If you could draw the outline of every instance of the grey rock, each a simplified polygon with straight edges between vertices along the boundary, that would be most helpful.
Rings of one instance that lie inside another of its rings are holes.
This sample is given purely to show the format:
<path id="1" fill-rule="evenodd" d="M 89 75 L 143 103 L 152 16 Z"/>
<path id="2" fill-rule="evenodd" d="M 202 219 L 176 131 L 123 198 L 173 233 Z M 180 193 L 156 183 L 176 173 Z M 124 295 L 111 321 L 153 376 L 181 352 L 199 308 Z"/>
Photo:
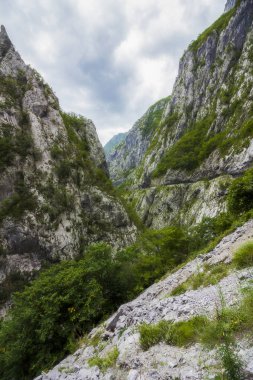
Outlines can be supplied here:
<path id="1" fill-rule="evenodd" d="M 4 132 L 7 124 L 12 138 L 19 142 L 19 152 L 14 151 L 12 160 L 1 170 L 0 187 L 0 202 L 10 200 L 19 194 L 24 210 L 18 218 L 8 212 L 0 223 L 0 245 L 6 253 L 0 263 L 0 283 L 2 287 L 12 273 L 20 273 L 29 280 L 33 272 L 40 270 L 42 263 L 49 263 L 68 258 L 75 258 L 79 253 L 81 244 L 87 245 L 100 241 L 110 243 L 115 249 L 134 242 L 136 234 L 136 227 L 130 220 L 122 203 L 111 191 L 106 189 L 103 182 L 109 176 L 104 152 L 92 121 L 85 118 L 80 119 L 80 123 L 70 131 L 64 122 L 57 97 L 36 71 L 26 65 L 12 44 L 3 26 L 0 33 L 0 75 L 2 80 L 11 79 L 16 86 L 16 94 L 10 94 L 2 85 L 0 89 L 0 137 Z M 78 150 L 83 146 L 85 161 Z M 29 191 L 29 197 L 27 208 L 24 199 Z M 33 204 L 28 203 L 31 198 L 35 199 Z M 27 134 L 24 139 L 24 129 Z"/>
<path id="2" fill-rule="evenodd" d="M 99 354 L 102 358 L 111 350 L 117 346 L 119 352 L 119 356 L 114 367 L 108 369 L 105 374 L 96 372 L 96 367 L 88 368 L 87 362 L 94 354 L 94 347 L 84 347 L 76 356 L 72 355 L 56 367 L 54 371 L 58 368 L 66 366 L 69 361 L 74 368 L 78 366 L 79 370 L 75 374 L 75 380 L 81 379 L 80 374 L 84 374 L 84 379 L 92 379 L 97 375 L 99 380 L 111 379 L 120 380 L 151 380 L 158 379 L 165 380 L 178 378 L 188 380 L 202 380 L 214 374 L 214 370 L 217 366 L 217 351 L 205 349 L 199 344 L 179 348 L 162 343 L 155 345 L 146 351 L 142 351 L 139 340 L 138 326 L 143 323 L 154 323 L 164 320 L 174 321 L 187 320 L 194 315 L 202 315 L 213 316 L 224 303 L 228 306 L 237 305 L 241 298 L 241 288 L 250 284 L 253 278 L 253 267 L 239 271 L 232 271 L 215 286 L 209 286 L 195 290 L 189 290 L 183 295 L 170 297 L 171 291 L 184 282 L 193 274 L 197 274 L 207 263 L 211 266 L 223 262 L 225 257 L 231 261 L 234 252 L 239 246 L 253 237 L 253 220 L 251 220 L 223 239 L 211 252 L 196 258 L 188 263 L 182 268 L 152 286 L 130 303 L 122 306 L 117 313 L 97 329 L 92 330 L 92 336 L 101 331 L 105 334 L 107 329 L 113 321 L 113 333 L 109 334 L 106 347 Z M 249 380 L 253 375 L 253 347 L 251 342 L 237 338 L 238 354 L 242 360 Z M 57 380 L 66 379 L 59 371 Z M 66 380 L 72 380 L 72 374 L 67 374 Z M 54 380 L 43 375 L 41 380 Z"/>
<path id="3" fill-rule="evenodd" d="M 233 8 L 236 4 L 236 0 L 227 0 L 227 2 L 225 6 L 225 12 L 227 12 Z"/>

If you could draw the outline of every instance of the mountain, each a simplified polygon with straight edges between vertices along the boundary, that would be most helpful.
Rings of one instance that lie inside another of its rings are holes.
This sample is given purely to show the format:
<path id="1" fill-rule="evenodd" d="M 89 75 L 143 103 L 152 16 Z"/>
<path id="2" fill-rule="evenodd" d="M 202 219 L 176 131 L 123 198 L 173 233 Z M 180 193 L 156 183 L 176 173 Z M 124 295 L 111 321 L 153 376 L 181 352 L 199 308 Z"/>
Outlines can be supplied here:
<path id="1" fill-rule="evenodd" d="M 239 176 L 252 165 L 253 157 L 253 123 L 252 72 L 251 68 L 253 47 L 252 38 L 253 2 L 248 1 L 227 2 L 226 11 L 216 22 L 205 31 L 188 47 L 180 61 L 178 75 L 169 101 L 163 113 L 160 123 L 151 126 L 152 134 L 147 140 L 143 152 L 142 143 L 137 138 L 134 150 L 131 145 L 127 146 L 128 136 L 123 147 L 119 147 L 109 158 L 109 170 L 114 181 L 121 184 L 123 180 L 126 191 L 126 198 L 130 200 L 145 224 L 152 228 L 160 228 L 169 224 L 178 223 L 189 225 L 200 222 L 203 217 L 215 217 L 226 210 L 226 198 L 227 190 L 235 177 Z M 141 136 L 141 129 L 137 124 L 135 134 Z M 131 156 L 131 164 L 126 159 L 123 164 L 121 158 Z"/>
<path id="2" fill-rule="evenodd" d="M 108 180 L 104 155 L 91 122 L 82 117 L 62 112 L 53 93 L 35 72 L 25 65 L 13 48 L 4 30 L 2 30 L 0 71 L 8 70 L 1 80 L 3 116 L 1 142 L 2 191 L 5 196 L 0 207 L 2 246 L 1 252 L 2 272 L 17 260 L 19 267 L 29 268 L 36 258 L 41 266 L 46 253 L 47 265 L 24 290 L 13 295 L 12 306 L 0 324 L 0 377 L 4 380 L 140 380 L 195 380 L 214 379 L 249 380 L 253 378 L 252 316 L 253 312 L 253 103 L 252 89 L 253 31 L 253 0 L 240 0 L 226 3 L 226 12 L 188 47 L 180 62 L 178 75 L 171 96 L 156 103 L 137 122 L 109 157 L 109 170 L 113 180 L 120 188 L 116 191 Z M 146 225 L 137 230 L 133 223 L 134 213 L 130 206 L 128 216 L 122 204 L 131 203 Z M 72 236 L 77 236 L 77 251 L 74 244 L 59 246 L 59 242 L 72 242 Z M 35 250 L 29 240 L 30 236 L 38 242 Z M 3 289 L 14 282 L 10 275 Z M 22 71 L 14 71 L 22 63 Z M 76 259 L 59 261 L 63 257 Z"/>
<path id="3" fill-rule="evenodd" d="M 127 134 L 124 140 L 120 145 L 116 146 L 112 152 L 107 157 L 107 159 L 110 175 L 114 183 L 119 184 L 125 182 L 128 177 L 131 176 L 131 172 L 139 165 L 145 154 L 155 131 L 161 120 L 163 113 L 169 102 L 169 97 L 157 102 L 149 108 L 145 114 L 138 120 Z"/>
<path id="4" fill-rule="evenodd" d="M 58 100 L 51 89 L 37 72 L 25 64 L 13 46 L 3 25 L 0 34 L 0 207 L 0 306 L 6 301 L 14 290 L 19 289 L 32 276 L 33 272 L 39 270 L 43 265 L 64 259 L 77 257 L 91 243 L 101 241 L 107 242 L 117 247 L 132 243 L 136 234 L 136 227 L 130 219 L 122 203 L 117 197 L 108 177 L 108 171 L 104 153 L 97 136 L 95 127 L 91 120 L 61 111 Z"/>
<path id="5" fill-rule="evenodd" d="M 112 153 L 115 148 L 116 147 L 122 142 L 124 141 L 127 133 L 120 133 L 114 136 L 108 141 L 104 147 L 104 150 L 106 157 Z"/>

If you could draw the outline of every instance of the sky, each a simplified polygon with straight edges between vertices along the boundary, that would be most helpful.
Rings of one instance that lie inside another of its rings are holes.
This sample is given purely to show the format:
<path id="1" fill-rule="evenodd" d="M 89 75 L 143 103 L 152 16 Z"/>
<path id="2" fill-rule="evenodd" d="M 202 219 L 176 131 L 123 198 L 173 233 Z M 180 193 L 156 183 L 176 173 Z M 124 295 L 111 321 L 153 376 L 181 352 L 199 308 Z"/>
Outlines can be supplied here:
<path id="1" fill-rule="evenodd" d="M 63 111 L 79 113 L 94 121 L 100 140 L 104 144 L 115 134 L 129 130 L 136 120 L 141 117 L 150 105 L 171 93 L 178 69 L 179 60 L 189 43 L 222 14 L 226 1 L 216 0 L 0 0 L 0 23 L 4 25 L 14 45 L 24 60 L 38 71 L 50 85 L 58 97 Z"/>

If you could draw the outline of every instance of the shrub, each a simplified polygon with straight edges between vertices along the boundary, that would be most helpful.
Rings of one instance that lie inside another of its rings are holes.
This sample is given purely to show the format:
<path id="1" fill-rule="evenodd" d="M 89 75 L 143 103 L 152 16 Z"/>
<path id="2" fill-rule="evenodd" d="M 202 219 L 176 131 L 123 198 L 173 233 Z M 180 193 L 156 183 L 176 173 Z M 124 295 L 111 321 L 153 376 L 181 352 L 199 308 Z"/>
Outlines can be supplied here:
<path id="1" fill-rule="evenodd" d="M 116 346 L 114 349 L 113 348 L 110 352 L 109 351 L 105 357 L 102 357 L 96 356 L 88 360 L 88 365 L 89 363 L 90 367 L 94 366 L 98 366 L 101 371 L 104 372 L 109 368 L 115 366 L 117 359 L 119 355 L 119 352 Z"/>
<path id="2" fill-rule="evenodd" d="M 243 176 L 235 180 L 232 184 L 229 189 L 228 198 L 228 207 L 230 212 L 236 215 L 241 214 L 250 210 L 253 208 L 253 169 L 251 168 L 244 173 Z"/>
<path id="3" fill-rule="evenodd" d="M 235 348 L 234 345 L 233 345 L 226 343 L 219 348 L 219 353 L 225 373 L 225 374 L 229 380 L 243 380 L 245 379 L 245 375 L 243 371 L 243 366 L 242 362 L 238 356 Z"/>
<path id="4" fill-rule="evenodd" d="M 111 249 L 103 244 L 91 247 L 87 253 L 86 257 L 77 262 L 73 261 L 66 261 L 55 265 L 40 274 L 38 278 L 27 287 L 23 293 L 19 293 L 14 296 L 14 306 L 11 310 L 10 317 L 3 322 L 0 332 L 0 378 L 4 380 L 15 379 L 20 380 L 33 378 L 43 369 L 50 367 L 65 356 L 73 347 L 72 342 L 94 326 L 103 316 L 112 311 L 113 305 L 113 291 L 110 287 L 110 280 L 113 274 Z"/>
<path id="5" fill-rule="evenodd" d="M 157 324 L 152 325 L 148 324 L 144 324 L 140 326 L 139 327 L 140 338 L 140 342 L 142 349 L 146 351 L 147 350 L 151 347 L 158 344 L 159 343 L 164 341 L 164 340 L 171 328 L 171 322 L 163 321 L 161 321 Z"/>
<path id="6" fill-rule="evenodd" d="M 234 265 L 235 263 L 236 268 L 240 269 L 241 268 L 249 267 L 253 266 L 253 241 L 249 241 L 241 246 L 234 254 L 233 259 Z"/>
<path id="7" fill-rule="evenodd" d="M 11 137 L 0 137 L 0 171 L 4 170 L 8 165 L 12 164 L 14 157 L 14 145 L 12 140 Z"/>
<path id="8" fill-rule="evenodd" d="M 0 203 L 0 223 L 7 217 L 11 217 L 16 219 L 20 219 L 26 211 L 34 211 L 37 206 L 37 200 L 35 196 L 29 190 L 24 182 L 22 173 L 21 176 L 16 183 L 15 187 L 15 191 L 12 195 L 5 199 Z"/>
<path id="9" fill-rule="evenodd" d="M 62 160 L 56 165 L 55 170 L 57 176 L 60 182 L 64 183 L 67 181 L 71 174 L 71 169 L 72 165 L 70 161 L 66 159 L 65 159 L 63 160 Z"/>

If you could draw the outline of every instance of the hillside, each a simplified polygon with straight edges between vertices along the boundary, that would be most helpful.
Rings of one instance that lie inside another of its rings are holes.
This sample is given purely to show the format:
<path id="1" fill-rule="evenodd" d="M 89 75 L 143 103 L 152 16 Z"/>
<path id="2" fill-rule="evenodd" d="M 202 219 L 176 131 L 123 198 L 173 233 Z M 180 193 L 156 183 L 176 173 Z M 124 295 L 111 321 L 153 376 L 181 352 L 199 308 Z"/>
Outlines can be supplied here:
<path id="1" fill-rule="evenodd" d="M 199 223 L 203 217 L 215 217 L 226 210 L 226 198 L 227 190 L 234 179 L 252 165 L 253 153 L 252 139 L 253 135 L 252 102 L 252 60 L 253 38 L 252 32 L 253 10 L 253 1 L 227 2 L 226 12 L 188 47 L 180 61 L 178 75 L 170 99 L 162 116 L 161 122 L 150 127 L 153 132 L 145 145 L 137 141 L 135 150 L 130 146 L 119 147 L 109 159 L 109 167 L 113 180 L 116 172 L 123 173 L 126 195 L 146 225 L 152 228 L 159 228 L 178 222 L 188 225 Z M 122 165 L 127 166 L 117 159 L 123 155 L 131 157 L 131 170 L 123 172 Z M 135 135 L 141 134 L 141 129 L 137 125 Z M 145 146 L 145 151 L 140 156 L 138 150 Z"/>
<path id="2" fill-rule="evenodd" d="M 120 307 L 113 316 L 91 332 L 78 351 L 68 357 L 52 370 L 36 378 L 36 380 L 81 380 L 112 379 L 129 380 L 180 379 L 185 380 L 222 379 L 225 359 L 219 348 L 228 338 L 234 353 L 228 352 L 236 370 L 237 354 L 243 365 L 244 371 L 236 377 L 224 377 L 228 379 L 253 379 L 253 351 L 252 340 L 248 340 L 248 333 L 252 334 L 252 321 L 246 328 L 240 320 L 241 316 L 237 308 L 245 296 L 240 290 L 252 284 L 253 274 L 252 267 L 240 269 L 233 266 L 233 255 L 242 244 L 253 238 L 253 224 L 252 220 L 222 240 L 213 250 L 190 261 L 180 269 L 149 288 L 133 301 Z M 174 322 L 178 329 L 174 338 L 170 338 L 169 329 Z M 229 326 L 235 322 L 235 316 L 229 314 L 227 310 L 235 310 L 238 327 Z M 248 318 L 250 322 L 252 315 L 252 300 L 251 302 Z M 197 332 L 203 328 L 202 341 Z M 194 329 L 190 321 L 195 321 L 196 328 Z M 215 322 L 205 322 L 206 317 Z M 232 338 L 236 339 L 233 347 Z"/>
<path id="3" fill-rule="evenodd" d="M 136 228 L 129 218 L 122 204 L 118 199 L 108 177 L 108 171 L 103 150 L 97 136 L 95 127 L 92 121 L 80 116 L 64 113 L 60 108 L 58 100 L 51 89 L 36 71 L 27 66 L 13 46 L 3 26 L 0 33 L 0 207 L 0 307 L 8 300 L 11 292 L 22 288 L 23 284 L 43 265 L 64 259 L 77 257 L 91 242 L 105 241 L 117 247 L 132 243 L 135 238 Z"/>

